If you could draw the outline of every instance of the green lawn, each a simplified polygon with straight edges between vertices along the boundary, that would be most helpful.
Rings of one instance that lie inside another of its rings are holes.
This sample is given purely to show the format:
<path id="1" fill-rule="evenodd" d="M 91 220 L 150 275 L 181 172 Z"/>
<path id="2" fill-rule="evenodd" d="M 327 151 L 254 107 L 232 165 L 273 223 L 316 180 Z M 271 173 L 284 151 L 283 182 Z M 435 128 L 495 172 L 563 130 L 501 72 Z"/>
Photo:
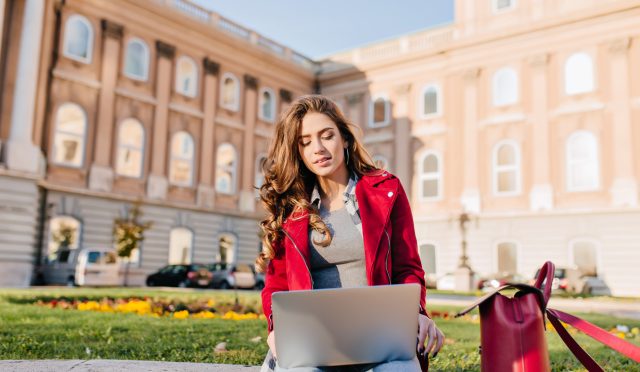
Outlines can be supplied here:
<path id="1" fill-rule="evenodd" d="M 30 304 L 36 298 L 46 299 L 59 297 L 97 299 L 107 296 L 114 297 L 145 296 L 188 301 L 198 299 L 214 299 L 217 303 L 234 301 L 233 291 L 192 291 L 133 289 L 62 289 L 0 290 L 0 359 L 127 359 L 250 364 L 256 365 L 261 363 L 267 350 L 265 341 L 266 325 L 264 320 L 181 319 L 161 318 L 131 314 L 118 314 L 56 309 Z M 447 336 L 447 345 L 432 363 L 432 370 L 451 371 L 479 370 L 479 325 L 463 319 L 437 319 L 437 323 Z M 620 356 L 615 352 L 594 342 L 582 335 L 577 335 L 578 341 L 608 370 L 640 371 L 640 366 Z M 583 370 L 555 333 L 547 332 L 553 371 Z M 577 314 L 607 329 L 621 323 L 630 327 L 640 327 L 640 321 L 618 319 L 601 315 Z M 240 302 L 250 308 L 260 308 L 258 292 L 240 291 Z M 227 342 L 227 352 L 214 353 L 214 347 L 221 342 Z M 431 307 L 438 311 L 457 311 L 451 307 Z M 261 342 L 251 342 L 257 336 L 263 337 Z M 640 345 L 640 336 L 631 341 Z"/>

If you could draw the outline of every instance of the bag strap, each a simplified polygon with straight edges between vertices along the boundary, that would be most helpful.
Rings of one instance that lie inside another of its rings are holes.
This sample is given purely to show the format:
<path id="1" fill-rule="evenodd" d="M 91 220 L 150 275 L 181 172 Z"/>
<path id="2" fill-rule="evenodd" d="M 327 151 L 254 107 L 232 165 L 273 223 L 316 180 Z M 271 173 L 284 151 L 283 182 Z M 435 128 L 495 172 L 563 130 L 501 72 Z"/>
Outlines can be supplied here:
<path id="1" fill-rule="evenodd" d="M 543 291 L 543 307 L 546 308 L 548 302 L 551 296 L 552 286 L 553 281 L 555 273 L 555 265 L 551 261 L 547 261 L 541 268 L 535 282 L 534 287 L 542 290 L 542 284 L 546 281 Z"/>
<path id="2" fill-rule="evenodd" d="M 457 313 L 454 317 L 459 317 L 464 315 L 471 311 L 478 306 L 500 292 L 507 289 L 518 289 L 519 291 L 515 296 L 520 296 L 527 293 L 535 293 L 538 297 L 538 301 L 541 307 L 541 311 L 544 313 L 545 308 L 543 306 L 543 297 L 542 293 L 538 288 L 524 284 L 516 283 L 509 283 L 498 288 L 490 292 L 479 298 L 473 303 L 463 310 Z"/>
<path id="3" fill-rule="evenodd" d="M 640 347 L 637 346 L 614 335 L 596 326 L 589 322 L 574 316 L 555 309 L 547 309 L 547 315 L 552 324 L 565 343 L 580 362 L 590 371 L 594 368 L 597 364 L 576 342 L 562 325 L 561 321 L 574 327 L 592 338 L 637 362 L 640 363 Z"/>

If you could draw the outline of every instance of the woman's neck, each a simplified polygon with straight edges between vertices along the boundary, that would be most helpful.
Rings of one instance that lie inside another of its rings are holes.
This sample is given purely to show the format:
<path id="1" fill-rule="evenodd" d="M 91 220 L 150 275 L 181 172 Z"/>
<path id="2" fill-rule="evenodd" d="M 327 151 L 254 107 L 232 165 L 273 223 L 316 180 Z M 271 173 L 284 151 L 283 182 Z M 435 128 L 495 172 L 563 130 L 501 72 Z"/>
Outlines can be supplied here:
<path id="1" fill-rule="evenodd" d="M 321 197 L 323 204 L 329 206 L 333 211 L 338 204 L 338 202 L 342 203 L 342 196 L 344 193 L 348 184 L 349 178 L 349 173 L 345 165 L 331 175 L 326 177 L 318 177 L 318 184 Z"/>

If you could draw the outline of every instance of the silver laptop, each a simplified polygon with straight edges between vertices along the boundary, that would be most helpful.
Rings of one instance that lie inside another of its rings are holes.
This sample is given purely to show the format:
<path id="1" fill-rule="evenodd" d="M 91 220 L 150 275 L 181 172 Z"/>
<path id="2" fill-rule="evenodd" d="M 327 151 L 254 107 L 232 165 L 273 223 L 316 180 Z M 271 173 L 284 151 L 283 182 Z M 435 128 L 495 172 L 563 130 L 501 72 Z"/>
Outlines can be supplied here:
<path id="1" fill-rule="evenodd" d="M 373 363 L 394 360 L 409 360 L 415 357 L 417 339 L 420 286 L 416 284 L 392 285 L 337 289 L 325 289 L 302 291 L 277 292 L 272 295 L 272 308 L 278 364 L 285 368 L 346 365 L 351 364 Z"/>

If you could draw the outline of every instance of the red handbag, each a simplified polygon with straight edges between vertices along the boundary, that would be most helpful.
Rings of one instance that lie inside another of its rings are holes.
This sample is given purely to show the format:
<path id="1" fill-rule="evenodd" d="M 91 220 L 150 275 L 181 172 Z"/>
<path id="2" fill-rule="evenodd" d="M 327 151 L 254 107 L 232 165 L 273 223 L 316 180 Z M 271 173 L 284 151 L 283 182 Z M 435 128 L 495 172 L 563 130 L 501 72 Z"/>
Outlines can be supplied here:
<path id="1" fill-rule="evenodd" d="M 545 314 L 569 349 L 588 371 L 604 371 L 587 352 L 581 348 L 564 327 L 560 321 L 569 324 L 600 342 L 640 363 L 640 348 L 611 334 L 595 325 L 566 313 L 546 307 L 551 294 L 551 284 L 554 277 L 555 267 L 553 263 L 545 262 L 533 286 L 522 284 L 507 284 L 484 296 L 467 308 L 455 316 L 461 316 L 479 306 L 481 335 L 481 370 L 498 372 L 507 371 L 521 372 L 528 371 L 550 371 L 549 356 L 544 333 L 545 329 Z M 511 298 L 499 293 L 506 289 L 516 289 L 519 291 Z"/>

